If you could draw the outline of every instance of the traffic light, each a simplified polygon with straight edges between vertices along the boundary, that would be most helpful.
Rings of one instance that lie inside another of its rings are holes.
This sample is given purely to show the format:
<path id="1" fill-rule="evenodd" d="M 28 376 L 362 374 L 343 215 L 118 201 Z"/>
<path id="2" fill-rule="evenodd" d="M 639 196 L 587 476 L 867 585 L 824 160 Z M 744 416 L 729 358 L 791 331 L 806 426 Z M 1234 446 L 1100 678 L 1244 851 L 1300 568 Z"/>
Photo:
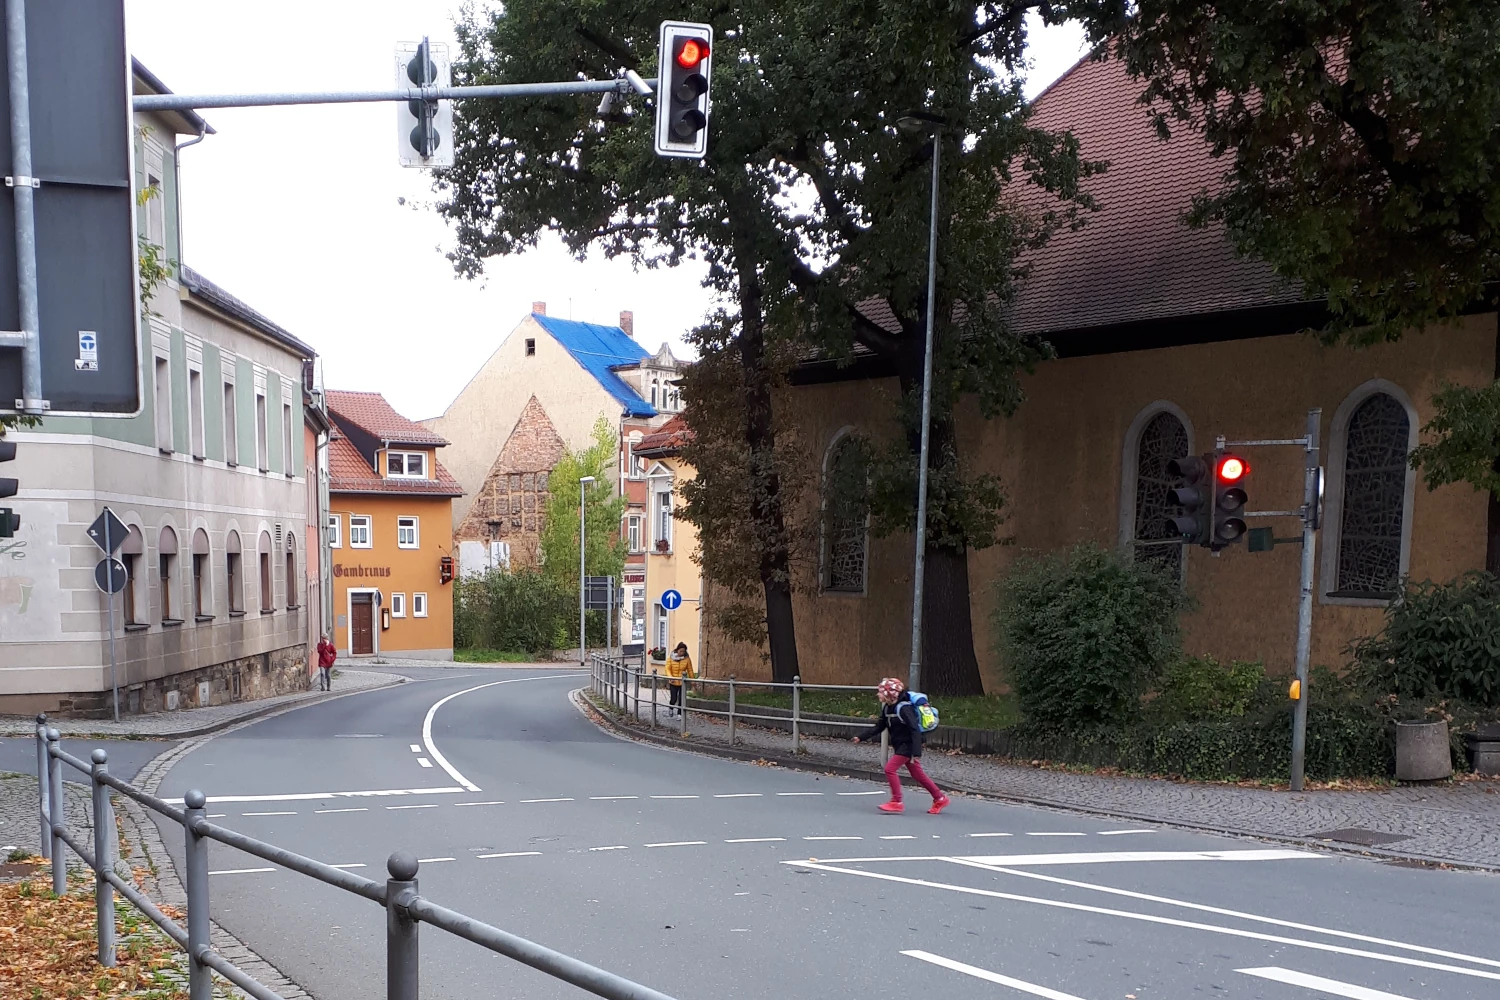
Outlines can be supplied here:
<path id="1" fill-rule="evenodd" d="M 1212 532 L 1210 546 L 1215 552 L 1238 541 L 1246 534 L 1247 527 L 1243 518 L 1244 510 L 1248 497 L 1242 486 L 1244 478 L 1249 472 L 1249 464 L 1238 456 L 1219 450 L 1214 454 L 1214 493 L 1212 513 Z"/>
<path id="2" fill-rule="evenodd" d="M 452 114 L 451 102 L 446 100 L 412 100 L 396 103 L 398 119 L 398 160 L 402 166 L 427 167 L 452 166 L 454 161 Z M 396 86 L 401 89 L 432 86 L 445 87 L 450 86 L 450 65 L 447 47 L 443 43 L 432 44 L 425 37 L 421 43 L 399 43 L 396 49 Z"/>
<path id="3" fill-rule="evenodd" d="M 10 507 L 0 507 L 0 538 L 10 538 L 19 528 L 20 520 Z M 16 496 L 19 488 L 18 480 L 14 478 L 0 478 L 0 499 Z M 16 446 L 14 442 L 0 440 L 0 463 L 14 461 L 16 453 Z"/>
<path id="4" fill-rule="evenodd" d="M 1168 494 L 1168 503 L 1182 509 L 1182 513 L 1169 518 L 1172 529 L 1188 544 L 1207 545 L 1212 527 L 1210 512 L 1211 495 L 1212 456 L 1188 456 L 1169 461 L 1166 467 L 1167 474 L 1175 480 L 1180 480 L 1182 484 L 1171 489 Z"/>
<path id="5" fill-rule="evenodd" d="M 659 71 L 656 101 L 655 153 L 669 157 L 701 158 L 706 154 L 712 41 L 712 28 L 706 24 L 670 21 L 663 21 L 660 28 Z"/>

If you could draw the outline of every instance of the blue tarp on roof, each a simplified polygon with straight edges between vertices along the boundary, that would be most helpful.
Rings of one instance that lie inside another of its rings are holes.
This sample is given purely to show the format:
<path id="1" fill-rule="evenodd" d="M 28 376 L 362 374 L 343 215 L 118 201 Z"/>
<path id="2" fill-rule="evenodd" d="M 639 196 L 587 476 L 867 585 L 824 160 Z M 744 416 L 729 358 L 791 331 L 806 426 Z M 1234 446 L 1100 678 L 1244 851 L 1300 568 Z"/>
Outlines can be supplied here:
<path id="1" fill-rule="evenodd" d="M 552 335 L 557 341 L 583 367 L 619 402 L 629 416 L 648 417 L 656 415 L 657 411 L 624 382 L 611 368 L 615 366 L 633 364 L 649 356 L 649 352 L 644 349 L 618 326 L 608 326 L 555 318 L 533 312 L 532 318 Z"/>

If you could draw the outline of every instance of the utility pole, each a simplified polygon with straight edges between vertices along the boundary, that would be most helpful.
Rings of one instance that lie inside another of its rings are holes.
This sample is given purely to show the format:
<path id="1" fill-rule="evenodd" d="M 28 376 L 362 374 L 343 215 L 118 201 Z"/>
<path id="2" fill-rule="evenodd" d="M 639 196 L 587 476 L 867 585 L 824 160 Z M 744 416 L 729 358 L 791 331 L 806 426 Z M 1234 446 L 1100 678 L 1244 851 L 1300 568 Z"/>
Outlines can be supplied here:
<path id="1" fill-rule="evenodd" d="M 594 476 L 585 476 L 580 478 L 580 567 L 579 571 L 580 595 L 580 667 L 586 667 L 586 517 L 586 486 L 596 481 Z"/>

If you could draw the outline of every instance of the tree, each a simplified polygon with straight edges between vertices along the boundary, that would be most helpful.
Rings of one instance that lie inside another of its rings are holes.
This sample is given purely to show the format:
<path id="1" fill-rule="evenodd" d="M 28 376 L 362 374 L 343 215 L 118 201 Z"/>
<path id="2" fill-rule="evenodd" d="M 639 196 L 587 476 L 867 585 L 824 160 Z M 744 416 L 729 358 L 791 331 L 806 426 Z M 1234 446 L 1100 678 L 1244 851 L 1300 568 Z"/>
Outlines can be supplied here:
<path id="1" fill-rule="evenodd" d="M 580 480 L 591 475 L 595 481 L 583 487 L 584 521 L 587 529 L 584 561 L 587 574 L 621 579 L 625 556 L 625 543 L 620 537 L 619 529 L 625 500 L 614 493 L 609 475 L 616 461 L 617 439 L 608 421 L 601 416 L 593 427 L 591 444 L 583 449 L 566 451 L 548 476 L 548 497 L 539 533 L 543 574 L 576 589 L 579 575 L 579 524 Z"/>
<path id="2" fill-rule="evenodd" d="M 1327 302 L 1330 318 L 1323 336 L 1358 344 L 1394 339 L 1407 330 L 1440 326 L 1477 307 L 1495 308 L 1500 278 L 1500 189 L 1494 170 L 1500 159 L 1500 0 L 1310 0 L 1274 6 L 1212 3 L 1207 0 L 1138 0 L 1129 16 L 1117 0 L 1072 5 L 1098 41 L 1115 35 L 1114 52 L 1147 84 L 1142 99 L 1154 104 L 1162 134 L 1175 122 L 1202 134 L 1227 164 L 1222 188 L 1198 196 L 1192 222 L 1222 222 L 1238 251 L 1268 261 L 1278 274 Z M 1500 442 L 1486 417 L 1500 388 L 1500 331 L 1497 325 L 1495 385 L 1448 389 L 1433 400 L 1441 413 L 1427 428 L 1438 436 L 1415 455 L 1431 487 L 1458 480 L 1489 491 L 1487 568 L 1500 573 Z"/>
<path id="3" fill-rule="evenodd" d="M 555 228 L 573 251 L 628 255 L 644 266 L 670 265 L 696 253 L 709 262 L 708 284 L 723 296 L 719 338 L 743 374 L 738 382 L 754 563 L 763 593 L 773 675 L 785 679 L 796 671 L 790 536 L 780 478 L 773 396 L 781 344 L 803 340 L 836 359 L 850 359 L 858 344 L 875 353 L 900 380 L 908 429 L 921 379 L 925 261 L 928 195 L 925 166 L 932 146 L 904 139 L 896 122 L 914 108 L 945 118 L 935 443 L 939 479 L 955 483 L 933 507 L 935 526 L 981 522 L 957 465 L 951 409 L 959 392 L 977 392 L 986 413 L 1005 412 L 1020 399 L 1014 370 L 1044 352 L 1007 334 L 1002 311 L 1013 281 L 1015 255 L 1087 202 L 1076 186 L 1086 171 L 1071 140 L 1031 129 L 1017 83 L 1004 74 L 1024 53 L 1026 10 L 1062 11 L 1041 3 L 789 0 L 778 3 L 724 3 L 710 9 L 717 33 L 710 149 L 702 163 L 667 162 L 651 154 L 649 103 L 632 98 L 603 121 L 580 99 L 470 103 L 458 109 L 456 165 L 442 176 L 443 212 L 456 227 L 458 270 L 475 275 L 485 257 L 525 249 L 543 229 Z M 703 18 L 705 9 L 634 0 L 514 0 L 502 9 L 470 14 L 459 27 L 458 76 L 466 83 L 535 82 L 573 71 L 602 78 L 624 64 L 652 76 L 657 25 L 665 17 Z M 927 556 L 929 689 L 965 694 L 981 688 L 970 621 L 966 549 L 986 536 L 944 528 L 934 531 Z M 1022 216 L 1006 210 L 999 193 L 1015 173 L 1060 193 L 1059 210 Z"/>

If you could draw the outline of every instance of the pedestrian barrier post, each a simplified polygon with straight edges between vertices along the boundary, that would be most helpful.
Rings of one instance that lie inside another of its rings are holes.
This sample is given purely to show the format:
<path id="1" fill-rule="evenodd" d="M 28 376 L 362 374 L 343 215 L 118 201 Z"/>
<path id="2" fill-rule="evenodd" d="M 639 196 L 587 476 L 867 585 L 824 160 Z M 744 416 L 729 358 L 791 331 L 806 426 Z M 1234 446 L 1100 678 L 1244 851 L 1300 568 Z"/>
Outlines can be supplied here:
<path id="1" fill-rule="evenodd" d="M 658 709 L 658 675 L 654 668 L 651 674 L 651 726 L 654 731 L 658 725 L 657 715 Z"/>
<path id="2" fill-rule="evenodd" d="M 115 857 L 114 820 L 108 787 L 102 779 L 108 772 L 106 751 L 101 748 L 92 752 L 91 786 L 94 827 L 94 852 L 98 961 L 103 968 L 116 966 L 115 941 L 115 920 L 113 888 L 106 875 L 113 870 Z"/>
<path id="3" fill-rule="evenodd" d="M 735 730 L 735 710 L 736 704 L 735 681 L 735 674 L 731 673 L 728 680 L 728 730 L 729 746 L 734 746 L 736 741 Z"/>
<path id="4" fill-rule="evenodd" d="M 46 740 L 46 714 L 38 714 L 36 718 L 36 736 L 37 770 L 39 794 L 40 844 L 41 855 L 45 859 L 51 859 L 52 853 L 50 824 L 49 773 Z"/>
<path id="5" fill-rule="evenodd" d="M 681 735 L 685 738 L 689 736 L 688 710 L 688 681 L 687 674 L 684 669 L 679 677 L 680 689 L 680 702 L 678 708 L 681 721 Z"/>
<path id="6" fill-rule="evenodd" d="M 416 877 L 419 861 L 408 851 L 397 851 L 390 856 L 387 864 L 389 876 L 386 886 L 385 899 L 387 914 L 387 1000 L 419 1000 L 419 952 L 418 923 L 408 910 L 408 905 L 417 895 L 418 883 Z"/>
<path id="7" fill-rule="evenodd" d="M 632 683 L 634 694 L 634 710 L 632 714 L 632 721 L 638 721 L 640 713 L 640 671 L 631 667 Z"/>
<path id="8" fill-rule="evenodd" d="M 793 677 L 792 686 L 792 737 L 794 753 L 801 753 L 800 720 L 801 684 L 799 675 Z"/>
<path id="9" fill-rule="evenodd" d="M 45 779 L 49 787 L 49 799 L 51 846 L 51 862 L 54 894 L 61 896 L 67 892 L 65 853 L 62 831 L 66 824 L 65 803 L 61 773 L 62 761 L 55 755 L 59 748 L 60 732 L 55 728 L 49 727 L 46 731 L 48 758 Z"/>
<path id="10" fill-rule="evenodd" d="M 206 822 L 205 814 L 206 796 L 200 790 L 194 789 L 185 793 L 183 821 L 185 840 L 185 886 L 187 898 L 187 924 L 189 968 L 189 1000 L 212 1000 L 212 984 L 210 967 L 203 961 L 203 954 L 211 948 L 210 937 L 208 874 L 208 840 L 195 829 L 197 824 Z"/>

